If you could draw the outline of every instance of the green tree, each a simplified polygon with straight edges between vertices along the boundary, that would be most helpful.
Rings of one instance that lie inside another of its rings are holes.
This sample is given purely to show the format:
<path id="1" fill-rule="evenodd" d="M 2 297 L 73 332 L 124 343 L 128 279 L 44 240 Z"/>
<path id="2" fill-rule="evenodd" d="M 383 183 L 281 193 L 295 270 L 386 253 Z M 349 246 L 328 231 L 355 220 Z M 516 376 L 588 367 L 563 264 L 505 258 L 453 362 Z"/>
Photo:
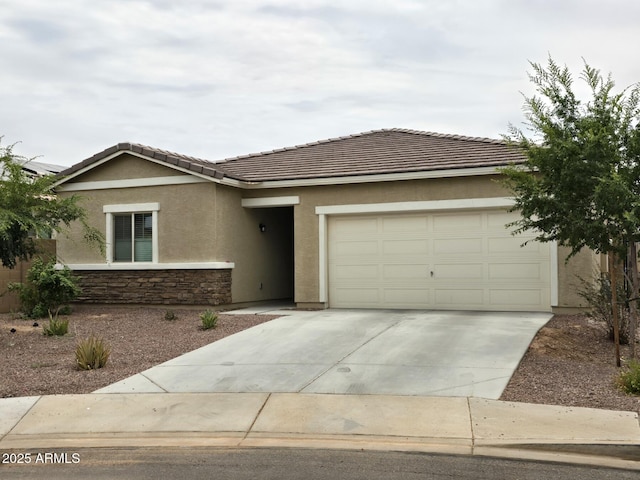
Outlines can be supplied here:
<path id="1" fill-rule="evenodd" d="M 54 175 L 40 176 L 30 176 L 22 167 L 29 159 L 13 154 L 13 146 L 4 147 L 0 145 L 0 257 L 4 267 L 13 268 L 19 260 L 28 260 L 38 251 L 34 237 L 41 236 L 48 237 L 53 232 L 70 226 L 72 221 L 80 221 L 84 228 L 85 240 L 102 248 L 103 240 L 101 233 L 86 223 L 86 213 L 79 203 L 79 196 L 62 197 L 55 195 L 52 188 L 57 179 Z"/>
<path id="2" fill-rule="evenodd" d="M 640 238 L 640 142 L 639 111 L 640 85 L 637 84 L 614 94 L 615 85 L 610 75 L 605 79 L 599 71 L 585 63 L 581 78 L 589 88 L 590 98 L 586 101 L 579 100 L 573 90 L 573 79 L 567 67 L 561 67 L 549 57 L 547 67 L 530 62 L 533 72 L 528 78 L 536 87 L 537 95 L 525 97 L 524 108 L 527 129 L 533 136 L 528 136 L 520 129 L 511 125 L 506 139 L 521 148 L 527 158 L 524 164 L 505 167 L 506 184 L 514 194 L 515 204 L 513 210 L 521 212 L 521 218 L 513 224 L 516 233 L 531 230 L 537 232 L 537 241 L 557 241 L 559 245 L 570 247 L 572 256 L 585 247 L 609 255 L 611 272 L 619 271 L 619 261 Z M 616 337 L 616 364 L 620 364 L 619 341 Z M 615 293 L 615 282 L 619 275 L 611 274 L 612 290 Z M 631 340 L 634 345 L 635 328 L 633 324 Z M 614 316 L 618 310 L 613 297 Z M 618 334 L 614 317 L 614 336 Z M 634 292 L 639 290 L 636 282 Z"/>

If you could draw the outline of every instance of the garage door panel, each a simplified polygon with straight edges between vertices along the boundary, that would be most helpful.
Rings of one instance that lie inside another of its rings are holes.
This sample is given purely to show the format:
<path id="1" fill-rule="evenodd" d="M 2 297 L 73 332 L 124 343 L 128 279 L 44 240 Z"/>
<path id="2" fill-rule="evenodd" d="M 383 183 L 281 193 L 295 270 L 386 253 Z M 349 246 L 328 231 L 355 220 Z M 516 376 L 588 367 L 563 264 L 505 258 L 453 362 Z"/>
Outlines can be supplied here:
<path id="1" fill-rule="evenodd" d="M 503 288 L 499 289 L 492 289 L 489 294 L 491 303 L 497 307 L 506 307 L 515 309 L 516 307 L 529 306 L 533 308 L 540 305 L 544 300 L 539 289 L 510 289 Z"/>
<path id="2" fill-rule="evenodd" d="M 358 235 L 362 233 L 376 233 L 378 230 L 378 219 L 374 217 L 365 218 L 364 216 L 356 219 L 336 218 L 332 223 L 332 229 L 338 234 L 345 234 L 354 233 Z"/>
<path id="3" fill-rule="evenodd" d="M 528 254 L 533 255 L 540 255 L 545 249 L 545 245 L 538 242 L 530 242 L 525 245 L 523 245 L 527 238 L 519 237 L 489 237 L 487 241 L 488 245 L 488 253 L 500 255 L 501 254 L 515 254 L 519 256 L 523 256 Z"/>
<path id="4" fill-rule="evenodd" d="M 484 264 L 436 264 L 434 267 L 434 276 L 438 279 L 469 279 L 480 280 L 484 278 L 484 270 L 485 272 Z"/>
<path id="5" fill-rule="evenodd" d="M 474 306 L 481 307 L 484 303 L 484 289 L 468 289 L 453 287 L 447 289 L 436 288 L 435 293 L 435 303 L 442 306 L 451 307 L 455 306 L 468 308 Z"/>
<path id="6" fill-rule="evenodd" d="M 439 254 L 461 254 L 465 255 L 472 254 L 478 254 L 483 252 L 483 243 L 482 238 L 446 238 L 434 240 L 434 253 Z"/>
<path id="7" fill-rule="evenodd" d="M 517 218 L 516 214 L 495 210 L 480 211 L 367 215 L 329 217 L 328 230 L 328 251 L 329 300 L 330 306 L 348 308 L 409 308 L 550 311 L 550 245 L 536 242 L 521 246 L 530 236 L 512 236 L 505 225 Z"/>
<path id="8" fill-rule="evenodd" d="M 381 308 L 382 304 L 380 301 L 380 289 L 376 287 L 366 288 L 347 288 L 339 288 L 335 293 L 336 297 L 335 299 L 337 303 L 348 303 L 354 307 L 359 307 L 364 308 L 368 305 Z"/>
<path id="9" fill-rule="evenodd" d="M 402 254 L 409 254 L 424 255 L 429 253 L 429 242 L 425 239 L 414 240 L 408 239 L 406 240 L 382 240 L 382 251 L 385 255 Z"/>
<path id="10" fill-rule="evenodd" d="M 506 225 L 514 221 L 518 217 L 513 213 L 505 211 L 490 211 L 486 213 L 487 223 L 487 227 L 494 230 L 503 231 Z"/>
<path id="11" fill-rule="evenodd" d="M 457 231 L 473 229 L 482 229 L 483 218 L 481 213 L 458 213 L 456 214 L 433 214 L 434 233 Z"/>
<path id="12" fill-rule="evenodd" d="M 421 216 L 387 216 L 382 218 L 382 233 L 393 233 L 400 232 L 404 233 L 409 232 L 428 232 L 428 221 L 427 217 Z"/>
<path id="13" fill-rule="evenodd" d="M 548 269 L 538 263 L 515 263 L 513 264 L 506 263 L 502 264 L 493 264 L 489 265 L 489 279 L 494 280 L 530 280 L 543 282 L 548 280 Z"/>
<path id="14" fill-rule="evenodd" d="M 346 264 L 344 265 L 337 265 L 334 267 L 335 271 L 336 279 L 345 280 L 353 279 L 354 280 L 369 280 L 378 278 L 379 265 L 354 265 Z"/>
<path id="15" fill-rule="evenodd" d="M 429 268 L 427 265 L 413 264 L 388 264 L 383 265 L 382 274 L 383 272 L 382 280 L 413 280 L 426 279 L 428 276 Z"/>
<path id="16" fill-rule="evenodd" d="M 336 244 L 335 249 L 335 256 L 374 255 L 378 253 L 379 246 L 377 241 L 341 241 Z"/>
<path id="17" fill-rule="evenodd" d="M 426 303 L 431 303 L 430 294 L 430 290 L 425 288 L 414 288 L 392 289 L 386 288 L 383 295 L 385 305 L 395 305 L 398 309 L 402 306 L 419 308 Z"/>

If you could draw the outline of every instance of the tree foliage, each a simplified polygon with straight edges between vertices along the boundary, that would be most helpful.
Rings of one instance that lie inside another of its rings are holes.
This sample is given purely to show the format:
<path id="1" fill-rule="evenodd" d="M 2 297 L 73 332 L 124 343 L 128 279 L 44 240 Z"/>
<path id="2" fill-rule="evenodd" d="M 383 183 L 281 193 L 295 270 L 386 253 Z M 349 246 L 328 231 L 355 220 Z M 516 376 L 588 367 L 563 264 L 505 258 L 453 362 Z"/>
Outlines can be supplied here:
<path id="1" fill-rule="evenodd" d="M 33 237 L 40 236 L 48 237 L 53 232 L 69 227 L 72 222 L 79 221 L 84 225 L 85 241 L 102 246 L 102 236 L 99 231 L 89 226 L 85 221 L 86 213 L 79 203 L 79 196 L 61 197 L 54 194 L 52 187 L 58 179 L 54 175 L 40 176 L 30 176 L 22 167 L 29 160 L 14 154 L 12 146 L 4 147 L 0 145 L 0 257 L 4 267 L 13 268 L 19 260 L 29 260 L 36 252 L 36 244 Z"/>
<path id="2" fill-rule="evenodd" d="M 514 209 L 521 212 L 521 218 L 515 223 L 516 233 L 531 229 L 538 232 L 538 241 L 556 241 L 561 245 L 570 247 L 573 255 L 586 246 L 597 252 L 615 252 L 624 257 L 628 243 L 640 239 L 640 145 L 639 110 L 640 88 L 638 84 L 614 94 L 614 83 L 610 75 L 605 79 L 599 71 L 585 63 L 581 78 L 589 88 L 591 99 L 582 102 L 574 93 L 572 77 L 567 67 L 561 67 L 550 58 L 546 67 L 532 62 L 533 73 L 528 75 L 538 94 L 525 98 L 524 109 L 528 129 L 534 134 L 530 138 L 521 130 L 511 126 L 507 139 L 522 148 L 526 156 L 525 164 L 504 168 L 508 186 L 514 194 L 516 203 Z"/>
<path id="3" fill-rule="evenodd" d="M 530 62 L 533 72 L 529 77 L 538 94 L 525 99 L 524 108 L 528 129 L 534 134 L 531 139 L 523 131 L 512 126 L 506 139 L 523 149 L 526 157 L 524 164 L 505 168 L 506 183 L 516 197 L 513 210 L 521 213 L 520 219 L 513 223 L 516 233 L 532 229 L 540 242 L 557 241 L 559 245 L 570 247 L 572 256 L 585 247 L 608 255 L 611 291 L 611 307 L 616 348 L 616 364 L 620 367 L 619 332 L 619 308 L 616 291 L 621 269 L 619 260 L 629 252 L 630 278 L 626 285 L 631 288 L 629 308 L 632 355 L 636 356 L 635 341 L 638 292 L 640 288 L 636 263 L 637 255 L 635 247 L 640 237 L 640 83 L 616 93 L 611 75 L 605 77 L 585 62 L 581 77 L 589 89 L 590 97 L 587 101 L 580 100 L 573 90 L 573 79 L 567 67 L 561 67 L 549 57 L 547 67 Z"/>

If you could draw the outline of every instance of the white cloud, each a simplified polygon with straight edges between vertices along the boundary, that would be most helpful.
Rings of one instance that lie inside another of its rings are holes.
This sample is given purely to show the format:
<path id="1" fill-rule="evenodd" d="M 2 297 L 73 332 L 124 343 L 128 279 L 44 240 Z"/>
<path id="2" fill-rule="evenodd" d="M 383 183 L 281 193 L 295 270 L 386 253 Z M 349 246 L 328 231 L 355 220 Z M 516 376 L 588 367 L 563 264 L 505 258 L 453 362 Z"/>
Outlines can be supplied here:
<path id="1" fill-rule="evenodd" d="M 175 2 L 166 0 L 58 0 L 5 0 L 0 11 L 0 106 L 0 133 L 6 142 L 23 141 L 18 150 L 26 155 L 43 155 L 43 161 L 70 165 L 120 141 L 133 141 L 212 159 L 275 148 L 378 128 L 400 127 L 495 137 L 506 131 L 507 123 L 522 121 L 520 91 L 532 92 L 526 76 L 527 59 L 544 63 L 549 52 L 559 63 L 567 63 L 577 75 L 583 58 L 606 72 L 611 71 L 621 87 L 640 80 L 640 66 L 632 60 L 639 33 L 636 26 L 640 5 L 630 0 L 614 0 L 605 4 L 591 0 L 557 2 L 548 0 L 350 0 L 233 0 Z"/>

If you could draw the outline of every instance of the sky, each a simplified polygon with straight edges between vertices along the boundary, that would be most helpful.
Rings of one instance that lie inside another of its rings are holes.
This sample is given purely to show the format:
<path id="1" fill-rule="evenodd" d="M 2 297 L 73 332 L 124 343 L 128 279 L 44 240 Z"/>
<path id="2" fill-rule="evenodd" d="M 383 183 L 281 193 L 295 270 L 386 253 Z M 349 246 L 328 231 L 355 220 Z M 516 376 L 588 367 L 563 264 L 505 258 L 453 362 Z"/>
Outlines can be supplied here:
<path id="1" fill-rule="evenodd" d="M 636 50 L 640 40 L 640 2 L 633 0 L 242 0 L 0 0 L 0 145 L 14 145 L 13 153 L 68 167 L 120 142 L 135 142 L 212 161 L 383 128 L 402 128 L 500 139 L 510 124 L 523 126 L 523 96 L 535 93 L 526 73 L 532 71 L 529 61 L 545 64 L 549 56 L 572 71 L 578 92 L 583 61 L 611 75 L 620 89 L 640 81 L 640 64 Z"/>

